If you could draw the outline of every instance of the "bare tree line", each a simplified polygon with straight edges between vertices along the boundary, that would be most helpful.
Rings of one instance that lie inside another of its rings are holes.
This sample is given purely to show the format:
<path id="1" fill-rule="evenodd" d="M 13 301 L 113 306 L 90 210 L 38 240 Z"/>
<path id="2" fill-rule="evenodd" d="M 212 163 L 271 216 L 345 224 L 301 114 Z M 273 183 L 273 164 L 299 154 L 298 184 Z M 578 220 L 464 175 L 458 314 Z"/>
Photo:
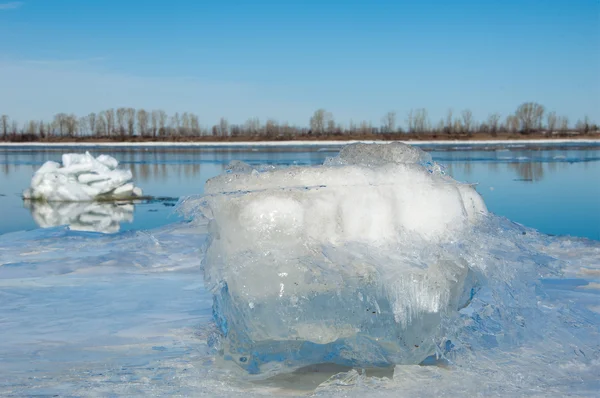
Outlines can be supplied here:
<path id="1" fill-rule="evenodd" d="M 56 114 L 51 122 L 33 120 L 20 125 L 6 115 L 0 116 L 0 140 L 7 142 L 86 140 L 132 141 L 207 140 L 228 140 L 249 139 L 280 140 L 334 138 L 408 139 L 451 139 L 481 137 L 556 136 L 560 137 L 599 134 L 599 127 L 587 117 L 571 125 L 568 118 L 546 111 L 545 107 L 533 101 L 521 104 L 514 113 L 504 116 L 497 113 L 490 114 L 486 121 L 476 121 L 469 109 L 456 113 L 451 109 L 436 123 L 432 125 L 426 109 L 411 109 L 407 114 L 403 128 L 398 121 L 398 115 L 395 111 L 386 112 L 378 126 L 369 121 L 349 122 L 346 126 L 336 122 L 332 113 L 320 108 L 310 117 L 308 127 L 297 127 L 268 118 L 264 124 L 257 118 L 251 118 L 242 124 L 230 124 L 226 118 L 221 118 L 219 123 L 208 128 L 200 124 L 197 114 L 185 112 L 169 115 L 163 110 L 147 111 L 143 109 L 125 108 L 110 109 L 81 117 L 71 114 L 62 113 Z"/>

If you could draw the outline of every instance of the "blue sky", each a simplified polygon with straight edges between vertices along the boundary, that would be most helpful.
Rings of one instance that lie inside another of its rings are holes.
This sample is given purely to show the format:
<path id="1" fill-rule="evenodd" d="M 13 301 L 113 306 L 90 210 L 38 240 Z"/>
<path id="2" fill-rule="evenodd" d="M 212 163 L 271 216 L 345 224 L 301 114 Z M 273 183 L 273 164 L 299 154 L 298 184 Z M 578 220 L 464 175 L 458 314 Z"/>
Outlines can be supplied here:
<path id="1" fill-rule="evenodd" d="M 369 120 L 378 125 L 383 114 L 393 109 L 403 121 L 411 108 L 427 108 L 434 124 L 449 109 L 471 109 L 477 119 L 484 119 L 494 111 L 506 116 L 524 101 L 537 101 L 573 121 L 586 115 L 600 123 L 600 0 L 534 0 L 312 1 L 206 1 L 28 0 L 13 2 L 0 0 L 0 112 L 19 120 L 49 118 L 57 111 L 81 115 L 116 106 L 196 112 L 205 126 L 226 115 L 232 123 L 240 123 L 250 117 L 271 118 L 296 124 L 306 124 L 313 110 L 322 107 L 332 111 L 338 122 Z"/>

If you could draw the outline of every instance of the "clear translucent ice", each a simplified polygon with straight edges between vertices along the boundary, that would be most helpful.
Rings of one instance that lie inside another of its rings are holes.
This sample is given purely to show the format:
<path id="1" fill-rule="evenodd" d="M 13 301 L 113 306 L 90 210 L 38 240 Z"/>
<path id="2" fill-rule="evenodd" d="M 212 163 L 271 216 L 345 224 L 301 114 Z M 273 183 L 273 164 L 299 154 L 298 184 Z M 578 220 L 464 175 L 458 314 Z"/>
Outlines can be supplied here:
<path id="1" fill-rule="evenodd" d="M 130 198 L 142 195 L 142 190 L 131 183 L 132 176 L 131 171 L 119 169 L 117 159 L 107 155 L 100 155 L 95 158 L 88 152 L 84 154 L 62 154 L 62 164 L 51 161 L 46 162 L 36 172 L 32 178 L 31 187 L 22 194 L 25 199 L 40 200 L 51 202 L 67 202 L 90 201 L 100 199 L 109 199 Z"/>
<path id="2" fill-rule="evenodd" d="M 433 352 L 442 316 L 464 306 L 475 283 L 467 262 L 451 247 L 487 213 L 482 200 L 473 188 L 446 177 L 423 151 L 401 144 L 383 146 L 358 144 L 346 147 L 337 158 L 320 167 L 292 167 L 260 171 L 239 168 L 208 181 L 203 212 L 211 221 L 212 239 L 205 258 L 205 273 L 208 286 L 215 294 L 216 319 L 225 337 L 225 349 L 232 359 L 250 372 L 257 373 L 282 366 L 295 367 L 324 362 L 365 367 L 420 363 Z"/>
<path id="3" fill-rule="evenodd" d="M 207 196 L 184 199 L 179 208 L 194 220 L 151 231 L 103 236 L 58 228 L 0 235 L 0 392 L 15 395 L 130 395 L 249 396 L 313 394 L 303 384 L 319 385 L 313 395 L 354 397 L 443 396 L 595 396 L 600 389 L 600 242 L 583 239 L 547 236 L 487 212 L 472 188 L 450 180 L 425 154 L 402 146 L 356 147 L 320 167 L 279 169 L 235 164 L 230 171 L 207 183 Z M 354 369 L 313 372 L 294 368 L 322 361 L 356 365 Z M 362 367 L 389 365 L 387 373 L 362 372 Z"/>

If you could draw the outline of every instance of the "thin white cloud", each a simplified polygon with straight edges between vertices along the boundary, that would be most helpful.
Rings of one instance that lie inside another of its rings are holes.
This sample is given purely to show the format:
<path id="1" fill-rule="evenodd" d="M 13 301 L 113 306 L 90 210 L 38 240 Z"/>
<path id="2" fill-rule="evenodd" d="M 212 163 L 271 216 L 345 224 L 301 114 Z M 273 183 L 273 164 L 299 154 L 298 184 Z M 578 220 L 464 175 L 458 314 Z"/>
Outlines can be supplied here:
<path id="1" fill-rule="evenodd" d="M 16 9 L 24 5 L 24 3 L 19 1 L 16 2 L 0 3 L 0 10 L 7 10 Z"/>
<path id="2" fill-rule="evenodd" d="M 65 66 L 79 64 L 87 64 L 98 63 L 106 60 L 106 57 L 90 57 L 92 58 L 68 59 L 31 59 L 23 61 L 28 64 L 34 65 L 57 66 Z"/>

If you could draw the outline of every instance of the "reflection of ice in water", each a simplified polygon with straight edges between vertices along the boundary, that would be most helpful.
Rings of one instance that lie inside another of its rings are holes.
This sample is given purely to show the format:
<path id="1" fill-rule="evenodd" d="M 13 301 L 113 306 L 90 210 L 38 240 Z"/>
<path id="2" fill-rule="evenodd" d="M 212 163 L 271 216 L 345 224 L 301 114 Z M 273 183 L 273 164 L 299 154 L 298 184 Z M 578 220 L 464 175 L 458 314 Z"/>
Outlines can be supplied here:
<path id="1" fill-rule="evenodd" d="M 130 202 L 50 202 L 24 201 L 24 205 L 30 209 L 33 218 L 37 225 L 43 228 L 53 227 L 63 225 L 68 225 L 71 230 L 84 231 L 107 233 L 115 233 L 119 231 L 121 222 L 133 222 L 134 204 Z"/>

